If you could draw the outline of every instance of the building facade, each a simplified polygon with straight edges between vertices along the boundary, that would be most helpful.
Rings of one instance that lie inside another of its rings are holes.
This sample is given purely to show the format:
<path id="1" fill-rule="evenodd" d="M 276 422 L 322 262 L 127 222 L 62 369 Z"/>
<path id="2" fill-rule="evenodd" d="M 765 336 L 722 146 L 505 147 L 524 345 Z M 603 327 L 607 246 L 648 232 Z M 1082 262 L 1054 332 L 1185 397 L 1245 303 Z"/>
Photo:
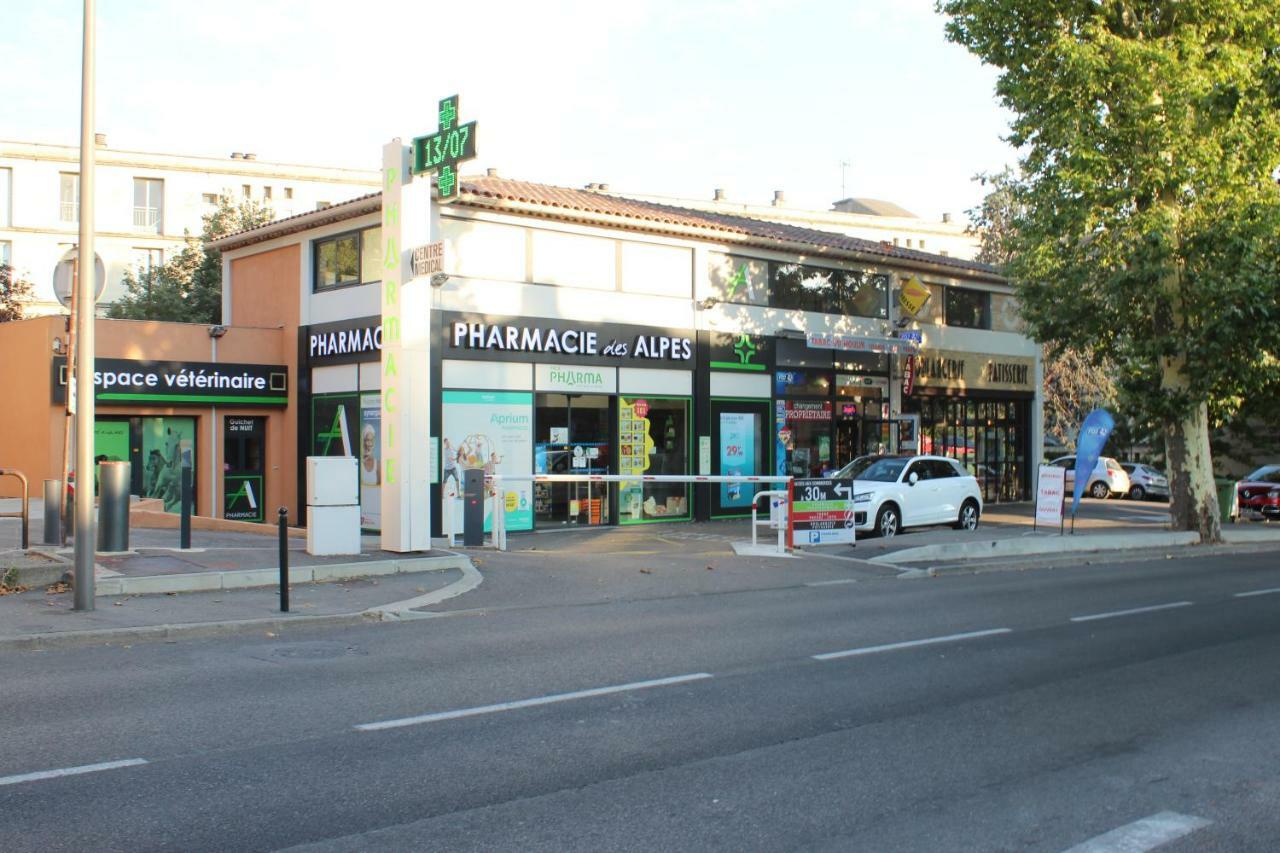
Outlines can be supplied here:
<path id="1" fill-rule="evenodd" d="M 277 217 L 286 217 L 350 199 L 377 188 L 376 171 L 319 167 L 259 161 L 253 153 L 233 153 L 228 159 L 130 151 L 109 148 L 101 134 L 96 152 L 96 251 L 103 263 L 107 280 L 101 304 L 109 303 L 122 296 L 124 272 L 159 266 L 184 247 L 186 235 L 199 236 L 205 215 L 214 209 L 220 196 L 235 201 L 251 199 L 270 208 Z M 79 240 L 79 147 L 0 140 L 0 260 L 34 285 L 34 299 L 27 309 L 28 316 L 60 312 L 52 284 L 55 265 Z"/>
<path id="2" fill-rule="evenodd" d="M 1026 500 L 1041 444 L 1039 347 L 1021 333 L 1011 289 L 991 268 L 974 262 L 787 224 L 488 176 L 463 180 L 458 201 L 437 208 L 447 281 L 432 290 L 431 429 L 413 440 L 430 442 L 434 507 L 447 509 L 468 467 L 515 478 L 537 473 L 690 474 L 744 473 L 817 477 L 866 452 L 912 450 L 954 455 L 979 477 L 988 500 Z M 379 524 L 381 200 L 374 195 L 223 238 L 225 324 L 282 327 L 295 381 L 289 402 L 298 427 L 295 472 L 307 455 L 353 455 L 362 458 L 362 517 L 371 530 Z M 724 486 L 512 482 L 506 501 L 508 530 L 579 525 L 644 523 L 749 514 L 754 488 Z M 915 320 L 900 315 L 899 292 L 909 280 L 929 293 Z"/>

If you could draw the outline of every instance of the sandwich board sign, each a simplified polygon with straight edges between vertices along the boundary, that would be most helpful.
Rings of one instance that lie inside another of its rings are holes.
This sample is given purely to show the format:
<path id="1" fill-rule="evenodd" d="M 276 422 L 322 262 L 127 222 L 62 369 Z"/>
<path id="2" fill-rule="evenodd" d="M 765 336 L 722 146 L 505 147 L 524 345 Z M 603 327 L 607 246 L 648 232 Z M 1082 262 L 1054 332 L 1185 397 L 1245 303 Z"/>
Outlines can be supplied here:
<path id="1" fill-rule="evenodd" d="M 796 479 L 793 483 L 792 526 L 795 544 L 825 545 L 830 544 L 854 544 L 855 540 L 852 479 Z"/>
<path id="2" fill-rule="evenodd" d="M 1044 465 L 1039 466 L 1034 527 L 1042 525 L 1062 525 L 1065 493 L 1065 479 L 1066 469 L 1055 465 Z"/>

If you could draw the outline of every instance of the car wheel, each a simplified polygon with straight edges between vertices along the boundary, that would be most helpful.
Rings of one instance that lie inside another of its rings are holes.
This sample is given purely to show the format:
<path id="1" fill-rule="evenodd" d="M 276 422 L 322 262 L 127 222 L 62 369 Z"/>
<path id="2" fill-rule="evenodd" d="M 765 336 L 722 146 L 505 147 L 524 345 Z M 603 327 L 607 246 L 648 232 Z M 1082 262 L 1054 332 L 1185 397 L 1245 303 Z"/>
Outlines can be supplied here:
<path id="1" fill-rule="evenodd" d="M 900 520 L 897 509 L 892 506 L 884 506 L 880 510 L 877 516 L 876 525 L 876 529 L 879 535 L 883 538 L 891 538 L 895 536 L 899 529 L 900 525 Z"/>
<path id="2" fill-rule="evenodd" d="M 967 500 L 961 507 L 957 521 L 954 525 L 954 529 L 972 531 L 977 528 L 979 519 L 979 512 L 977 504 L 971 500 Z"/>
<path id="3" fill-rule="evenodd" d="M 1145 489 L 1140 484 L 1132 487 L 1129 494 L 1130 498 L 1136 501 L 1143 501 L 1146 497 Z"/>
<path id="4" fill-rule="evenodd" d="M 1110 495 L 1110 490 L 1107 484 L 1102 481 L 1096 481 L 1090 488 L 1090 492 L 1091 496 L 1097 499 L 1106 499 Z"/>

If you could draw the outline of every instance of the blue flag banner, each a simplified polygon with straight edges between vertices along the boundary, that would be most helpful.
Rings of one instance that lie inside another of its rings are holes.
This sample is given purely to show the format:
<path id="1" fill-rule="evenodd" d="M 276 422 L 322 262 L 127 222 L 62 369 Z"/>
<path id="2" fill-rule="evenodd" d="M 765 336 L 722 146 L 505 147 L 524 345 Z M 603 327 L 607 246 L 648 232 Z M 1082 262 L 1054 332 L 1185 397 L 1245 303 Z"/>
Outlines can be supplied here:
<path id="1" fill-rule="evenodd" d="M 1102 450 L 1115 426 L 1113 416 L 1105 410 L 1099 409 L 1089 413 L 1082 426 L 1077 439 L 1075 476 L 1071 514 L 1075 515 L 1084 490 L 1097 463 Z"/>

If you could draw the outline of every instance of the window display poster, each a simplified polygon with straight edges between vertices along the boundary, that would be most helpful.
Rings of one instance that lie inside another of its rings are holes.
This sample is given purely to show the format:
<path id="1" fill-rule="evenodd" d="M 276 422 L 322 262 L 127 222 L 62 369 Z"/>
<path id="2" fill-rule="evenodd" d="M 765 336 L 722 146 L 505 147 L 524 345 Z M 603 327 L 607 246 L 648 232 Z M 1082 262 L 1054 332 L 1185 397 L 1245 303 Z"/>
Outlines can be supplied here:
<path id="1" fill-rule="evenodd" d="M 794 438 L 787 421 L 787 408 L 786 401 L 780 399 L 775 401 L 775 438 L 776 446 L 775 451 L 776 469 L 775 473 L 780 476 L 786 476 L 788 472 L 788 463 L 794 444 Z"/>
<path id="2" fill-rule="evenodd" d="M 454 532 L 460 532 L 463 507 L 461 492 L 462 473 L 469 469 L 482 469 L 486 475 L 531 475 L 533 456 L 533 394 L 525 392 L 495 392 L 446 390 L 442 393 L 443 423 L 441 443 L 442 501 L 451 501 Z M 530 530 L 533 526 L 533 481 L 514 480 L 502 483 L 505 523 L 507 531 Z M 485 531 L 492 530 L 492 493 L 485 503 Z M 447 533 L 450 515 L 446 508 L 444 516 Z"/>
<path id="3" fill-rule="evenodd" d="M 181 468 L 184 464 L 192 467 L 193 485 L 194 490 L 195 419 L 188 417 L 145 417 L 141 419 L 142 433 L 142 451 L 144 460 L 143 477 L 143 493 L 145 497 L 162 499 L 165 512 L 179 512 L 181 497 Z"/>
<path id="4" fill-rule="evenodd" d="M 362 394 L 360 398 L 360 433 L 358 467 L 360 486 L 360 504 L 361 528 L 369 530 L 380 530 L 380 516 L 382 475 L 380 434 L 381 430 L 381 399 L 379 394 Z"/>
<path id="5" fill-rule="evenodd" d="M 620 397 L 619 412 L 619 473 L 624 474 L 644 474 L 649 470 L 652 456 L 657 448 L 650 434 L 651 423 L 647 417 L 649 407 L 647 400 L 631 400 Z M 619 512 L 623 517 L 638 520 L 643 518 L 644 489 L 641 480 L 621 483 L 619 493 Z"/>
<path id="6" fill-rule="evenodd" d="M 97 463 L 105 461 L 130 461 L 130 422 L 126 420 L 94 420 L 94 471 L 95 495 L 97 491 L 98 475 Z"/>
<path id="7" fill-rule="evenodd" d="M 740 475 L 753 475 L 757 473 L 755 465 L 757 456 L 755 444 L 758 431 L 758 414 L 745 412 L 721 412 L 720 417 L 720 473 L 727 476 Z M 722 507 L 745 508 L 750 506 L 755 493 L 755 487 L 749 483 L 720 483 L 720 502 Z"/>

